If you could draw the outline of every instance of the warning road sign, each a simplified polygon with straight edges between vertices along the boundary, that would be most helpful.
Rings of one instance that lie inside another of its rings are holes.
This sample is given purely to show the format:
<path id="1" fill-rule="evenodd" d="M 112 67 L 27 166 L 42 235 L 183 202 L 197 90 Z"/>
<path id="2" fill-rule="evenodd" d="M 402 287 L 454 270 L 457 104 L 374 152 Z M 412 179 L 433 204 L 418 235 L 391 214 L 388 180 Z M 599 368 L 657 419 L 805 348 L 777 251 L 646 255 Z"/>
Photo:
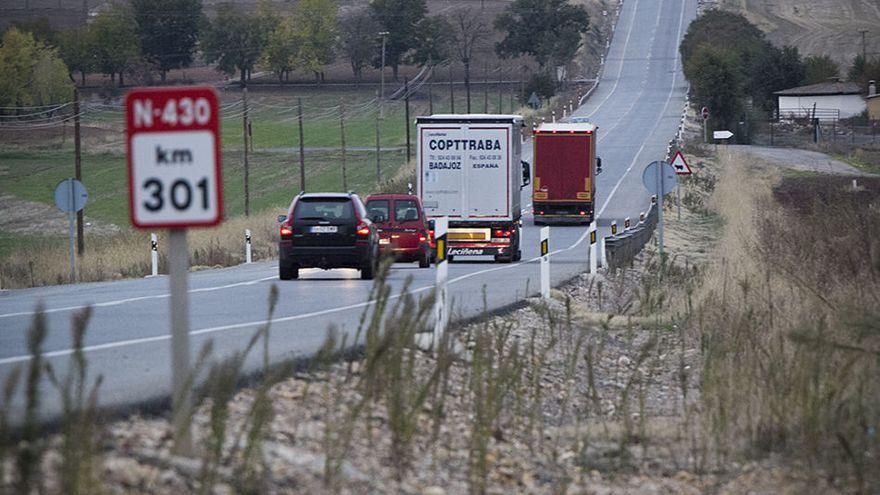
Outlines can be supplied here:
<path id="1" fill-rule="evenodd" d="M 671 163 L 671 164 L 677 175 L 691 175 L 692 171 L 686 161 L 681 151 L 677 151 Z"/>

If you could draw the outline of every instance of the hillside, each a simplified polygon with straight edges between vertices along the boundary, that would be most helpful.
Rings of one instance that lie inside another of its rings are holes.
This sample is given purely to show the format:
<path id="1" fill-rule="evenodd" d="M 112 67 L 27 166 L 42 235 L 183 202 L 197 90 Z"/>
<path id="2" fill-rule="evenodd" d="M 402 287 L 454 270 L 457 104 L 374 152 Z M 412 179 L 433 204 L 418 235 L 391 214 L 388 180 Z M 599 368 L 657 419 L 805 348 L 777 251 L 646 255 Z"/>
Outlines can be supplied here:
<path id="1" fill-rule="evenodd" d="M 865 30 L 866 53 L 870 56 L 880 56 L 880 3 L 875 0 L 720 0 L 719 4 L 722 8 L 741 13 L 765 32 L 770 40 L 777 46 L 790 45 L 797 46 L 803 55 L 828 55 L 840 65 L 844 71 L 851 63 L 854 57 L 862 51 L 862 39 L 861 30 Z"/>

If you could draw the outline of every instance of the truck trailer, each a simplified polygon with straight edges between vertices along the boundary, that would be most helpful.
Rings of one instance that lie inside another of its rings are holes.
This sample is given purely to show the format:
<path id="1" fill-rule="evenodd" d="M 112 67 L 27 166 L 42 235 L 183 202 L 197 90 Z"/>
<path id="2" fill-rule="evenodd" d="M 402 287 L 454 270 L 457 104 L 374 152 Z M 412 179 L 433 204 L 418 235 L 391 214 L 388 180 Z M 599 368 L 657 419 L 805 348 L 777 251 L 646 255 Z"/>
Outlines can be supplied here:
<path id="1" fill-rule="evenodd" d="M 449 260 L 462 256 L 494 256 L 495 262 L 508 262 L 521 260 L 521 189 L 531 183 L 528 164 L 521 161 L 523 117 L 516 115 L 459 114 L 417 117 L 417 189 L 426 216 L 429 220 L 444 217 L 449 219 L 447 238 Z"/>
<path id="2" fill-rule="evenodd" d="M 596 156 L 597 126 L 586 122 L 562 123 L 542 124 L 534 131 L 533 138 L 534 153 L 533 208 L 533 217 L 535 225 L 552 224 L 589 224 L 594 220 L 596 183 L 595 178 L 601 171 L 601 159 Z"/>

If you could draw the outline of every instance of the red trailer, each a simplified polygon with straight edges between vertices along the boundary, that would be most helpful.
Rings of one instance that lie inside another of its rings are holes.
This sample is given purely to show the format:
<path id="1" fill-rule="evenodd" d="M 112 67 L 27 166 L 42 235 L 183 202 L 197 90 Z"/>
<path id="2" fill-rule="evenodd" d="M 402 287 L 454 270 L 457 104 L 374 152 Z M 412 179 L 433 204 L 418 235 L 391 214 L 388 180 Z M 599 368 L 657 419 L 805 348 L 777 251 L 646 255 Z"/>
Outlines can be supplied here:
<path id="1" fill-rule="evenodd" d="M 596 155 L 596 131 L 598 127 L 590 123 L 554 123 L 543 124 L 535 130 L 533 138 L 534 153 L 533 204 L 534 221 L 536 225 L 553 223 L 560 224 L 589 224 L 594 220 L 595 182 L 596 175 L 601 172 L 601 160 Z"/>

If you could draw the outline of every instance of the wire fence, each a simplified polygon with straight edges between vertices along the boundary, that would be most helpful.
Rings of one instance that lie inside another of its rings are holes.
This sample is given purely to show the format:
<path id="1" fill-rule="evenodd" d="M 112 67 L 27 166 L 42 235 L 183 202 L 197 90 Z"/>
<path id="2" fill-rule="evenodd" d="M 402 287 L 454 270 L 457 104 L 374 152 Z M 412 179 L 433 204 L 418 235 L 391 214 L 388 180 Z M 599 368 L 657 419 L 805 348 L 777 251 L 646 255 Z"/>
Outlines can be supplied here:
<path id="1" fill-rule="evenodd" d="M 754 123 L 747 133 L 750 144 L 786 147 L 794 147 L 812 144 L 828 144 L 838 146 L 846 146 L 859 147 L 880 145 L 880 121 L 872 121 L 860 124 L 843 121 L 811 121 L 807 119 L 795 120 L 784 121 L 770 121 Z"/>

